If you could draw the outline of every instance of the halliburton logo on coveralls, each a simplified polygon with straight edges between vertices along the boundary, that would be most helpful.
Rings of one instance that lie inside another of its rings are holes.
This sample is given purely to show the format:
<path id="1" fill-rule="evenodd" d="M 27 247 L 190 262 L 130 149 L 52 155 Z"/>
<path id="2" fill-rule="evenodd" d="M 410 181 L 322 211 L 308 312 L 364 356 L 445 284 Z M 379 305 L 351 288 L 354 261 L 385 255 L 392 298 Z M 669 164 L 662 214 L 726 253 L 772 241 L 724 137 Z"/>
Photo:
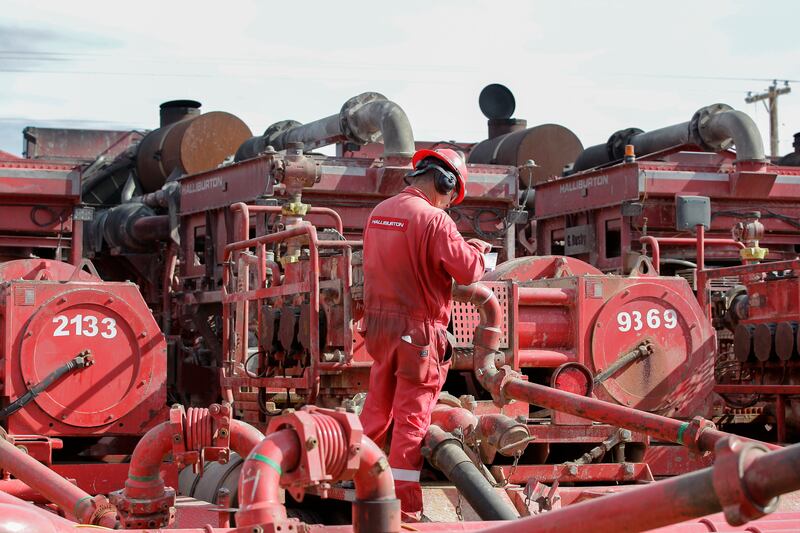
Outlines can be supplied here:
<path id="1" fill-rule="evenodd" d="M 479 279 L 484 270 L 481 252 L 463 240 L 451 218 L 430 203 L 420 191 L 410 187 L 399 194 L 383 202 L 371 213 L 364 236 L 365 324 L 366 347 L 373 360 L 367 397 L 361 416 L 364 433 L 383 447 L 393 422 L 389 460 L 403 514 L 413 517 L 422 511 L 422 493 L 419 480 L 423 462 L 420 448 L 430 422 L 430 416 L 446 376 L 449 363 L 445 358 L 447 347 L 446 329 L 449 318 L 451 285 L 454 279 L 461 284 L 469 284 Z"/>
<path id="2" fill-rule="evenodd" d="M 406 232 L 408 225 L 408 220 L 404 219 L 387 217 L 371 217 L 369 225 L 372 228 L 378 229 L 399 231 Z"/>

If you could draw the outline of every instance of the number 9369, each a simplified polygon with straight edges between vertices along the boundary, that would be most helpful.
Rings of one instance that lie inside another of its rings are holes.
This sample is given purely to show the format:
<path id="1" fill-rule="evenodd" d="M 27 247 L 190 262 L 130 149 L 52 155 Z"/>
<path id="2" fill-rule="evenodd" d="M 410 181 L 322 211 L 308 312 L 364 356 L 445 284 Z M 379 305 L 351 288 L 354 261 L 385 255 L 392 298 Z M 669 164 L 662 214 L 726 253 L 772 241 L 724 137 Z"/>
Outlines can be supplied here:
<path id="1" fill-rule="evenodd" d="M 660 309 L 652 308 L 643 312 L 638 310 L 630 311 L 622 311 L 617 314 L 617 323 L 619 332 L 640 331 L 646 327 L 649 329 L 657 329 L 664 328 L 669 330 L 674 329 L 677 325 L 677 312 L 673 309 L 665 309 L 662 314 Z"/>

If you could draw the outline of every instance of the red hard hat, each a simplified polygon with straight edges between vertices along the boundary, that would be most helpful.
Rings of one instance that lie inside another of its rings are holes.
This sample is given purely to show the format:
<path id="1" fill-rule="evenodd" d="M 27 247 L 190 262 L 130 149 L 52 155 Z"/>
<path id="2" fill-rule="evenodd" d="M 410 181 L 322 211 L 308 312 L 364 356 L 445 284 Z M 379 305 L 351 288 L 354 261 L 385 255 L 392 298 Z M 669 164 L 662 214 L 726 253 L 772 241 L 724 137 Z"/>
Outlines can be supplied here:
<path id="1" fill-rule="evenodd" d="M 468 173 L 464 157 L 454 150 L 446 148 L 432 150 L 430 149 L 422 149 L 417 151 L 412 158 L 412 165 L 416 168 L 419 162 L 427 158 L 435 158 L 443 162 L 449 170 L 453 171 L 458 181 L 458 189 L 457 196 L 450 205 L 457 205 L 464 199 Z"/>

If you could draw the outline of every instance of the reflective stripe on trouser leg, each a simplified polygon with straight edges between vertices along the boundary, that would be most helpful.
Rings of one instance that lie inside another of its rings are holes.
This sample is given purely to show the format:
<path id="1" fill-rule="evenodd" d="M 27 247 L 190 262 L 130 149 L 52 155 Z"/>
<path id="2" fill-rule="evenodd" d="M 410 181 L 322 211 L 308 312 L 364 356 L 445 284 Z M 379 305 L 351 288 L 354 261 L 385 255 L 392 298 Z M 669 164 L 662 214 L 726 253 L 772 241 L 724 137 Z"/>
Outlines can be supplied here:
<path id="1" fill-rule="evenodd" d="M 392 475 L 395 481 L 412 482 L 419 483 L 420 479 L 420 471 L 418 470 L 401 469 L 397 468 L 391 468 Z"/>
<path id="2" fill-rule="evenodd" d="M 392 441 L 389 456 L 389 464 L 393 471 L 399 471 L 400 477 L 395 479 L 396 495 L 401 501 L 401 510 L 405 513 L 420 513 L 423 509 L 422 494 L 418 476 L 423 464 L 421 447 L 424 435 L 430 422 L 430 414 L 438 389 L 436 382 L 422 385 L 411 383 L 404 379 L 398 378 L 394 404 L 394 428 L 392 432 Z M 406 478 L 405 472 L 414 472 L 413 479 Z"/>

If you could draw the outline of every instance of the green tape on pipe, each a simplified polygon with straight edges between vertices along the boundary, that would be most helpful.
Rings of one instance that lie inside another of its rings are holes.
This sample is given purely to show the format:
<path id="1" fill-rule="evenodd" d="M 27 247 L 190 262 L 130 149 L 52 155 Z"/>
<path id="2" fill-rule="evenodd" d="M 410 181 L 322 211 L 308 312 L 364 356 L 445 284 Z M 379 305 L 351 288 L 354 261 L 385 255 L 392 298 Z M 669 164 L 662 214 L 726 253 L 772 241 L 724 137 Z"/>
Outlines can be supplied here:
<path id="1" fill-rule="evenodd" d="M 682 445 L 686 445 L 683 441 L 683 437 L 686 430 L 689 426 L 689 423 L 683 422 L 680 426 L 678 430 L 677 441 L 677 443 Z"/>
<path id="2" fill-rule="evenodd" d="M 268 457 L 264 456 L 260 454 L 251 454 L 250 458 L 264 463 L 268 465 L 277 471 L 279 475 L 282 474 L 282 470 L 279 464 L 272 459 Z"/>

